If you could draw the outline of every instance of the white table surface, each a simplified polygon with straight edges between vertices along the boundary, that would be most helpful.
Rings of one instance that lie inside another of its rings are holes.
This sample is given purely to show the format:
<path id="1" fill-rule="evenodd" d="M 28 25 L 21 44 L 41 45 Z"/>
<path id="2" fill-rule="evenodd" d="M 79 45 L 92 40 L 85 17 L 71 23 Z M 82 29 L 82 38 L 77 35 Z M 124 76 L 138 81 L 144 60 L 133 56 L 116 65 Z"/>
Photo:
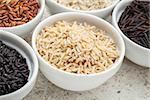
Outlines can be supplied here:
<path id="1" fill-rule="evenodd" d="M 126 59 L 125 59 L 119 71 L 110 79 L 105 83 L 97 88 L 89 91 L 83 92 L 77 92 L 67 91 L 59 88 L 50 82 L 43 76 L 41 72 L 39 73 L 38 77 L 37 82 L 34 88 L 24 99 L 25 100 L 150 100 L 150 69 L 143 67 L 137 65 L 133 63 Z M 46 9 L 45 8 L 45 13 L 43 17 L 43 19 L 48 17 L 50 14 L 48 10 Z"/>

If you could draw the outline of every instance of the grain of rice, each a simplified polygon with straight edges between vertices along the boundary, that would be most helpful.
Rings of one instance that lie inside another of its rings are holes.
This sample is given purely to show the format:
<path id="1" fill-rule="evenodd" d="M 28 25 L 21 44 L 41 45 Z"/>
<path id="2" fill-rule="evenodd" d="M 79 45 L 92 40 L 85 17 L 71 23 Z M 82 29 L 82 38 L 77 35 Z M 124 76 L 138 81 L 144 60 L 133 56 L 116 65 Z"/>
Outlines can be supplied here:
<path id="1" fill-rule="evenodd" d="M 108 36 L 107 36 L 105 31 L 99 29 L 95 26 L 90 25 L 86 23 L 78 23 L 75 21 L 73 22 L 59 21 L 50 26 L 46 26 L 41 32 L 38 36 L 37 39 L 36 43 L 37 49 L 39 53 L 44 59 L 57 68 L 71 73 L 83 74 L 87 74 L 98 73 L 102 71 L 104 71 L 111 67 L 111 66 L 116 60 L 119 56 L 119 54 L 117 50 L 116 43 Z"/>
<path id="2" fill-rule="evenodd" d="M 15 2 L 15 0 L 0 0 L 0 3 L 6 3 L 7 4 L 11 2 Z"/>

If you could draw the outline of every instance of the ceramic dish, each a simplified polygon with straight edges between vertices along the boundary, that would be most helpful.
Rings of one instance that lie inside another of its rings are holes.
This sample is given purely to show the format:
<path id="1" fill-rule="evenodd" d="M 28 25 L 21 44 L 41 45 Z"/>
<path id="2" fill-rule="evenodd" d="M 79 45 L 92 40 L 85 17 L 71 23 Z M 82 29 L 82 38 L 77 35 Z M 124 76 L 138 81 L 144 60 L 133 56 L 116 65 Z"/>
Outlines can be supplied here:
<path id="1" fill-rule="evenodd" d="M 30 45 L 21 38 L 16 35 L 13 34 L 5 31 L 0 30 L 0 40 L 4 41 L 6 43 L 11 47 L 15 49 L 26 58 L 29 68 L 30 71 L 28 81 L 24 86 L 17 90 L 11 93 L 5 95 L 1 95 L 0 98 L 0 100 L 20 100 L 24 98 L 32 89 L 35 84 L 38 72 L 38 61 L 36 56 L 33 50 Z"/>
<path id="2" fill-rule="evenodd" d="M 56 85 L 62 88 L 67 90 L 78 91 L 83 91 L 92 89 L 97 87 L 102 84 L 114 75 L 119 69 L 122 63 L 124 56 L 125 50 L 124 43 L 122 38 L 116 29 L 110 24 L 104 20 L 92 15 L 83 13 L 72 12 L 68 12 L 66 13 L 62 13 L 51 16 L 46 19 L 39 24 L 36 28 L 33 33 L 32 40 L 32 45 L 34 50 L 38 57 L 40 65 L 40 69 L 47 79 Z M 86 22 L 90 24 L 94 25 L 106 31 L 115 41 L 117 43 L 118 49 L 120 56 L 112 66 L 112 67 L 107 70 L 100 73 L 91 74 L 87 75 L 81 74 L 75 74 L 63 71 L 53 66 L 43 59 L 38 52 L 36 46 L 36 40 L 37 36 L 45 26 L 50 25 L 51 25 L 55 22 L 60 20 L 73 21 L 75 20 L 81 22 Z"/>
<path id="3" fill-rule="evenodd" d="M 124 0 L 120 2 L 115 8 L 113 12 L 112 19 L 112 23 L 122 36 L 125 42 L 126 50 L 126 54 L 125 54 L 128 59 L 137 64 L 142 66 L 149 67 L 150 67 L 150 49 L 145 48 L 139 45 L 132 41 L 127 37 L 124 34 L 120 29 L 118 25 L 118 22 L 120 17 L 124 10 L 133 0 Z"/>
<path id="4" fill-rule="evenodd" d="M 19 36 L 23 37 L 23 38 L 29 35 L 29 34 L 36 26 L 40 21 L 43 15 L 45 7 L 45 0 L 39 0 L 39 2 L 40 6 L 39 11 L 36 17 L 34 18 L 30 21 L 24 24 L 18 26 L 8 27 L 0 27 L 0 30 L 4 30 L 10 32 Z"/>
<path id="5" fill-rule="evenodd" d="M 113 4 L 105 8 L 100 9 L 96 10 L 88 11 L 76 10 L 68 7 L 62 6 L 64 5 L 59 4 L 54 0 L 46 0 L 46 3 L 50 9 L 51 13 L 54 14 L 64 12 L 79 12 L 91 14 L 102 18 L 106 18 L 111 12 L 115 6 L 119 1 L 120 0 L 114 0 L 116 1 L 112 0 L 110 1 L 114 1 Z"/>

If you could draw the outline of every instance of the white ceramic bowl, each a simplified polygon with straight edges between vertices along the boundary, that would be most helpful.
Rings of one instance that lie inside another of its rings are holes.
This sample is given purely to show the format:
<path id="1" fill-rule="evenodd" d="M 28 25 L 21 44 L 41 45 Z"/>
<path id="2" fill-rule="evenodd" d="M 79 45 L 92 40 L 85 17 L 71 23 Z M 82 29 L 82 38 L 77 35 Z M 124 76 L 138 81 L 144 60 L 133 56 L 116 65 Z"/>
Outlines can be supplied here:
<path id="1" fill-rule="evenodd" d="M 120 0 L 117 0 L 111 5 L 105 8 L 99 9 L 98 10 L 86 11 L 78 10 L 67 7 L 58 3 L 54 0 L 46 0 L 46 3 L 50 9 L 52 14 L 54 14 L 64 12 L 79 12 L 91 14 L 102 18 L 106 18 L 111 12 L 115 6 L 119 1 Z M 110 0 L 112 1 L 114 0 Z"/>
<path id="2" fill-rule="evenodd" d="M 15 34 L 19 36 L 24 38 L 25 37 L 29 35 L 30 33 L 36 26 L 40 21 L 43 15 L 45 7 L 45 0 L 38 0 L 40 5 L 39 11 L 37 15 L 37 16 L 30 21 L 24 24 L 16 26 L 10 27 L 0 27 L 0 30 L 4 30 Z"/>
<path id="3" fill-rule="evenodd" d="M 27 59 L 27 63 L 29 67 L 30 72 L 28 81 L 24 86 L 17 90 L 11 93 L 5 95 L 1 95 L 0 98 L 0 100 L 20 100 L 26 96 L 32 89 L 35 84 L 38 72 L 38 60 L 35 53 L 34 52 L 30 45 L 24 40 L 18 36 L 8 32 L 0 30 L 0 40 L 4 41 L 6 44 L 15 49 Z"/>
<path id="4" fill-rule="evenodd" d="M 40 69 L 47 79 L 59 87 L 60 87 L 67 90 L 78 91 L 83 91 L 92 89 L 97 87 L 102 84 L 116 73 L 119 69 L 122 63 L 124 57 L 125 49 L 124 43 L 122 37 L 114 27 L 106 21 L 102 19 L 92 15 L 83 13 L 71 12 L 65 12 L 67 13 L 62 13 L 51 16 L 46 19 L 39 24 L 35 29 L 33 33 L 32 40 L 32 45 L 34 50 L 38 57 L 40 65 Z M 86 22 L 90 24 L 94 25 L 107 32 L 109 36 L 113 38 L 117 44 L 119 53 L 120 55 L 119 59 L 113 64 L 111 68 L 107 70 L 100 73 L 91 74 L 89 75 L 75 74 L 63 71 L 54 67 L 42 58 L 38 52 L 36 46 L 36 39 L 38 35 L 45 26 L 51 25 L 60 20 L 73 21 L 75 20 L 79 22 Z"/>
<path id="5" fill-rule="evenodd" d="M 122 36 L 125 42 L 126 50 L 126 57 L 133 62 L 139 65 L 143 66 L 150 67 L 150 49 L 145 48 L 139 45 L 132 41 L 127 37 L 124 34 L 119 27 L 118 24 L 119 19 L 121 15 L 125 9 L 133 0 L 124 0 L 120 2 L 115 8 L 113 12 L 112 19 L 112 23 Z"/>

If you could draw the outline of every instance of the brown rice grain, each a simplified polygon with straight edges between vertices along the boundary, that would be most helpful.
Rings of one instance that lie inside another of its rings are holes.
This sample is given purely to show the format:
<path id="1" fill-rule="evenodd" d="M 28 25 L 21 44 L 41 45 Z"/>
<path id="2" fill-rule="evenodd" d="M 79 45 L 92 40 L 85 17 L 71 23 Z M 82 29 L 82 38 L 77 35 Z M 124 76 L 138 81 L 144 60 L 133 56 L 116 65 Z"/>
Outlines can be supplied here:
<path id="1" fill-rule="evenodd" d="M 96 26 L 90 25 L 86 23 L 79 23 L 75 21 L 73 22 L 59 21 L 50 26 L 46 26 L 37 37 L 36 44 L 39 54 L 47 61 L 59 69 L 69 72 L 73 73 L 82 74 L 87 74 L 98 73 L 102 71 L 106 70 L 111 67 L 111 66 L 116 60 L 119 56 L 119 52 L 117 51 L 117 47 L 115 42 L 108 36 L 107 36 L 105 31 L 102 30 L 97 28 Z"/>

